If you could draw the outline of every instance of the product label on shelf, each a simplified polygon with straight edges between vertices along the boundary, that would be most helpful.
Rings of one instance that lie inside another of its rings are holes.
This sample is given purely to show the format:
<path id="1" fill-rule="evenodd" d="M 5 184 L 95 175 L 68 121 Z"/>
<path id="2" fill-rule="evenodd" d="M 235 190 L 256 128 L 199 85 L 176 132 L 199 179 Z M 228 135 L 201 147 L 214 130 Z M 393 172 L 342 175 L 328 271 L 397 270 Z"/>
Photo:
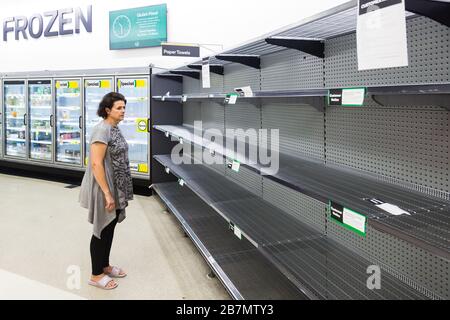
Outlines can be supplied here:
<path id="1" fill-rule="evenodd" d="M 371 202 L 377 207 L 393 215 L 411 215 L 410 213 L 404 210 L 396 205 L 384 202 L 384 201 L 377 199 L 373 198 L 368 200 Z"/>
<path id="2" fill-rule="evenodd" d="M 357 29 L 357 50 L 358 70 L 367 70 L 383 68 L 401 67 L 408 66 L 408 55 L 407 34 L 405 8 L 405 0 L 358 0 Z"/>
<path id="3" fill-rule="evenodd" d="M 338 223 L 348 229 L 364 237 L 366 236 L 367 217 L 361 214 L 332 201 L 330 201 L 329 204 L 330 219 Z"/>
<path id="4" fill-rule="evenodd" d="M 146 164 L 138 164 L 138 172 L 144 173 L 148 173 L 148 165 Z"/>
<path id="5" fill-rule="evenodd" d="M 135 163 L 130 163 L 130 170 L 133 171 L 138 171 L 138 168 L 139 164 Z"/>
<path id="6" fill-rule="evenodd" d="M 179 179 L 179 185 L 183 187 L 185 183 L 183 179 Z"/>
<path id="7" fill-rule="evenodd" d="M 141 88 L 146 87 L 147 80 L 145 79 L 121 79 L 123 80 L 118 80 L 118 88 L 126 87 Z"/>
<path id="8" fill-rule="evenodd" d="M 144 118 L 139 118 L 137 119 L 136 120 L 136 129 L 138 133 L 143 133 L 147 132 L 148 126 L 148 119 Z"/>
<path id="9" fill-rule="evenodd" d="M 234 235 L 240 239 L 242 239 L 242 233 L 240 229 L 231 221 L 229 223 L 229 228 L 234 234 Z"/>
<path id="10" fill-rule="evenodd" d="M 231 94 L 227 94 L 225 98 L 225 104 L 236 104 L 238 96 L 240 96 L 236 93 L 229 93 Z"/>
<path id="11" fill-rule="evenodd" d="M 235 160 L 234 162 L 233 160 L 232 167 L 231 169 L 236 172 L 239 172 L 240 166 L 240 162 Z"/>
<path id="12" fill-rule="evenodd" d="M 170 172 L 170 168 L 166 167 L 165 170 L 165 171 L 168 175 Z"/>
<path id="13" fill-rule="evenodd" d="M 328 106 L 363 106 L 366 93 L 366 88 L 349 88 L 345 89 L 330 89 L 328 95 Z"/>
<path id="14" fill-rule="evenodd" d="M 235 88 L 234 90 L 239 96 L 246 97 L 253 97 L 253 92 L 250 86 L 245 86 L 247 87 Z"/>
<path id="15" fill-rule="evenodd" d="M 88 88 L 111 88 L 111 81 L 109 80 L 86 80 L 85 83 L 85 87 Z"/>

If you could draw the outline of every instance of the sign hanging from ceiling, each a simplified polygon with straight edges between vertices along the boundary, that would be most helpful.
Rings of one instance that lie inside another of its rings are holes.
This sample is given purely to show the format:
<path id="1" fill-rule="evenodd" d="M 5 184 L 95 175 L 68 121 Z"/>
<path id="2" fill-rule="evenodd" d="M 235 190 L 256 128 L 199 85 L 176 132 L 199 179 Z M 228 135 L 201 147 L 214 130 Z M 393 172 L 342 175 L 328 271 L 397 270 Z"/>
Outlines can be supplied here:
<path id="1" fill-rule="evenodd" d="M 109 30 L 110 50 L 126 49 L 150 47 L 161 46 L 161 43 L 167 41 L 167 4 L 151 6 L 113 11 L 109 13 Z"/>
<path id="2" fill-rule="evenodd" d="M 162 43 L 162 56 L 166 56 L 187 57 L 200 57 L 200 49 L 198 45 L 186 44 L 164 43 Z"/>

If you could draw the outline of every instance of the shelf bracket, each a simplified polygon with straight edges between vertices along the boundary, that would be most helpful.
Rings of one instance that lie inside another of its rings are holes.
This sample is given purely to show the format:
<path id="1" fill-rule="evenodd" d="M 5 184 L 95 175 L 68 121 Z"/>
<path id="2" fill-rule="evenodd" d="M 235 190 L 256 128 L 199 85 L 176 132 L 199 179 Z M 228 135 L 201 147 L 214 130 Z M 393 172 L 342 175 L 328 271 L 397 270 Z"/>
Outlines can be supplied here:
<path id="1" fill-rule="evenodd" d="M 224 75 L 224 67 L 221 65 L 210 65 L 210 72 L 220 75 Z M 191 64 L 187 66 L 189 67 L 189 68 L 197 70 L 202 70 L 202 65 L 200 64 Z"/>
<path id="2" fill-rule="evenodd" d="M 448 2 L 429 0 L 405 0 L 405 7 L 407 11 L 421 15 L 427 17 L 444 25 L 450 28 L 450 3 Z"/>
<path id="3" fill-rule="evenodd" d="M 323 59 L 325 57 L 324 50 L 324 40 L 322 39 L 305 38 L 289 37 L 271 37 L 265 39 L 266 43 L 287 48 L 294 49 L 298 50 L 303 52 Z"/>
<path id="4" fill-rule="evenodd" d="M 260 56 L 256 55 L 234 54 L 220 54 L 215 56 L 215 58 L 226 61 L 238 63 L 257 69 L 261 69 L 261 63 Z"/>
<path id="5" fill-rule="evenodd" d="M 190 77 L 195 79 L 200 80 L 200 72 L 191 70 L 173 70 L 169 72 L 176 75 L 178 75 Z"/>

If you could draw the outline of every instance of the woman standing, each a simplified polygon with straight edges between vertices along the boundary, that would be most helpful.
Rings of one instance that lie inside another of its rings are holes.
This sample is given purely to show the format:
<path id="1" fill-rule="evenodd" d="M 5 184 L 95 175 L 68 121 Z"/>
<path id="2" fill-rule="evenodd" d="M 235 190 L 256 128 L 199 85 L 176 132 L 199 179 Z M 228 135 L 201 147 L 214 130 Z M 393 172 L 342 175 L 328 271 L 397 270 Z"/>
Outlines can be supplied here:
<path id="1" fill-rule="evenodd" d="M 116 224 L 122 222 L 125 218 L 125 209 L 128 205 L 128 201 L 133 199 L 133 190 L 128 155 L 128 145 L 118 126 L 125 116 L 126 98 L 121 94 L 112 92 L 105 95 L 99 105 L 97 114 L 104 119 L 93 128 L 90 144 L 90 159 L 82 182 L 79 200 L 82 207 L 88 209 L 88 220 L 93 226 L 93 234 L 91 239 L 90 248 L 92 267 L 92 274 L 89 284 L 103 289 L 110 290 L 115 288 L 119 285 L 112 278 L 121 278 L 127 276 L 123 269 L 109 265 L 109 258 Z"/>

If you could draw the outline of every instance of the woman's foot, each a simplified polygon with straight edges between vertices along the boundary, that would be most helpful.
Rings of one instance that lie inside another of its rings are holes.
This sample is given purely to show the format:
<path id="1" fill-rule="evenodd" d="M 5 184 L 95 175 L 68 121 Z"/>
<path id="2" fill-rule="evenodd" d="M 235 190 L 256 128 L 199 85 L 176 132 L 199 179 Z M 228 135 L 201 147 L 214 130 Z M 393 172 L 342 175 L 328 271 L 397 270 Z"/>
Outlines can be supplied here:
<path id="1" fill-rule="evenodd" d="M 112 277 L 121 278 L 125 277 L 127 275 L 125 272 L 125 271 L 118 267 L 112 266 L 108 266 L 103 269 L 104 273 L 105 274 Z"/>
<path id="2" fill-rule="evenodd" d="M 104 274 L 96 275 L 91 275 L 91 284 L 95 284 L 100 287 L 100 286 L 104 288 L 105 289 L 113 289 L 117 287 L 119 285 L 112 279 L 105 284 L 100 284 L 100 281 L 108 274 L 102 273 Z"/>

